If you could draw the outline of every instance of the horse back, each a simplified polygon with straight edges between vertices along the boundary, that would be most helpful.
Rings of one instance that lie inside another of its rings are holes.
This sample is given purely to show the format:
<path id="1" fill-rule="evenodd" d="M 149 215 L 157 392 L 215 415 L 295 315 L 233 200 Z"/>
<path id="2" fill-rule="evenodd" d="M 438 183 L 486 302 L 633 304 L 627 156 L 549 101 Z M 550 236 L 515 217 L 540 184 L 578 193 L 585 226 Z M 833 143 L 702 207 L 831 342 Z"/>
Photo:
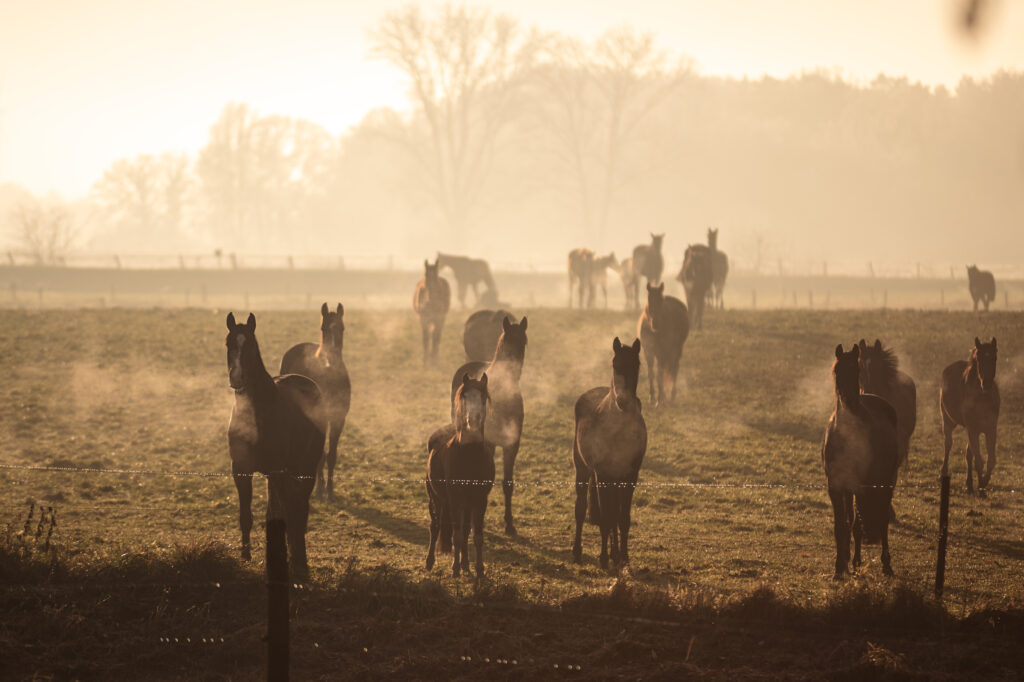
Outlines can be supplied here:
<path id="1" fill-rule="evenodd" d="M 599 481 L 635 481 L 646 451 L 647 437 L 646 424 L 639 409 L 635 412 L 620 412 L 609 404 L 610 387 L 596 387 L 582 394 L 575 404 L 576 425 L 574 437 L 575 448 L 584 464 L 595 473 Z"/>
<path id="2" fill-rule="evenodd" d="M 940 391 L 940 405 L 942 414 L 958 424 L 963 424 L 962 409 L 964 394 L 964 375 L 969 365 L 968 361 L 961 360 L 952 363 L 943 370 Z"/>
<path id="3" fill-rule="evenodd" d="M 326 418 L 323 395 L 315 381 L 307 377 L 297 374 L 285 374 L 273 378 L 283 405 L 294 407 L 314 428 L 322 431 L 326 430 Z M 295 421 L 295 415 L 286 410 L 283 415 L 290 417 Z"/>
<path id="4" fill-rule="evenodd" d="M 689 332 L 689 320 L 686 306 L 683 302 L 672 296 L 666 296 L 662 304 L 663 329 L 659 328 L 658 332 L 659 342 L 665 352 L 678 355 L 681 351 Z"/>

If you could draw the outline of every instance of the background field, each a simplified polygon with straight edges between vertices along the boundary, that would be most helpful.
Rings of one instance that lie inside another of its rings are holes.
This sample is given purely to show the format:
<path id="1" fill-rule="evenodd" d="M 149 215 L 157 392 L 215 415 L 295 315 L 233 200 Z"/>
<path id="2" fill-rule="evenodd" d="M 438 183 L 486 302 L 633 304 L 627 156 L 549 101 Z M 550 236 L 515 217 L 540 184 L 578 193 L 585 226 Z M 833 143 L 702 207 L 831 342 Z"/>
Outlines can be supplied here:
<path id="1" fill-rule="evenodd" d="M 344 674 L 411 677 L 555 674 L 585 677 L 701 674 L 726 677 L 850 675 L 1015 676 L 1024 624 L 1021 578 L 1024 573 L 1024 424 L 1019 407 L 1024 396 L 1024 314 L 896 311 L 730 311 L 711 316 L 684 348 L 681 398 L 667 409 L 646 405 L 646 372 L 640 378 L 650 439 L 633 510 L 632 567 L 623 577 L 597 567 L 598 530 L 585 527 L 583 565 L 572 564 L 572 404 L 582 391 L 608 381 L 612 337 L 634 338 L 634 314 L 529 309 L 529 343 L 522 381 L 527 413 L 514 506 L 520 537 L 501 535 L 500 487 L 492 493 L 486 544 L 487 581 L 451 580 L 445 558 L 431 574 L 424 571 L 427 513 L 422 481 L 426 435 L 447 420 L 449 372 L 462 362 L 460 310 L 448 316 L 439 369 L 421 370 L 418 321 L 410 311 L 348 308 L 344 356 L 353 380 L 353 407 L 342 440 L 337 502 L 315 501 L 310 520 L 311 582 L 293 592 L 293 662 L 296 679 Z M 262 530 L 252 564 L 238 561 L 237 498 L 227 471 L 226 427 L 233 396 L 227 385 L 223 346 L 225 310 L 144 310 L 0 311 L 0 465 L 0 510 L 6 529 L 0 557 L 0 656 L 13 678 L 39 674 L 79 677 L 261 677 L 263 657 Z M 877 548 L 866 549 L 870 564 L 845 584 L 833 585 L 831 515 L 820 462 L 820 438 L 831 409 L 830 365 L 835 345 L 877 336 L 894 345 L 918 385 L 919 417 L 907 470 L 894 500 L 901 522 L 890 532 L 896 579 L 882 578 Z M 966 355 L 975 335 L 1000 339 L 999 379 L 1003 396 L 998 463 L 987 499 L 965 495 L 962 431 L 955 441 L 947 595 L 941 604 L 931 599 L 942 444 L 936 405 L 941 367 Z M 257 336 L 271 372 L 291 343 L 316 338 L 320 318 L 309 311 L 258 311 Z M 39 504 L 55 508 L 58 521 L 48 549 L 37 535 Z M 25 467 L 63 467 L 136 472 L 34 470 Z"/>

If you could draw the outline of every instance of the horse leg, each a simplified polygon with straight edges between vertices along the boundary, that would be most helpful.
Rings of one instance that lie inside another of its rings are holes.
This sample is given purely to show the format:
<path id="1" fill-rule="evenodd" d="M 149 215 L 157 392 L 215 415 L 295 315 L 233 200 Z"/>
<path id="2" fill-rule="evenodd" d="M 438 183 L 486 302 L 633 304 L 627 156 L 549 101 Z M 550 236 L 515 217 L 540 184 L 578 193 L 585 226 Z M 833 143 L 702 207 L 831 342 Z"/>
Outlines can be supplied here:
<path id="1" fill-rule="evenodd" d="M 475 571 L 478 578 L 482 577 L 484 573 L 483 552 L 484 540 L 483 527 L 483 523 L 487 502 L 485 495 L 481 495 L 481 499 L 473 506 L 472 513 L 472 521 L 474 541 L 476 556 Z"/>
<path id="2" fill-rule="evenodd" d="M 328 450 L 326 457 L 327 471 L 327 479 L 326 483 L 327 495 L 328 500 L 334 500 L 334 489 L 333 476 L 336 465 L 338 453 L 338 442 L 344 426 L 344 418 L 339 422 L 331 421 L 329 425 Z"/>
<path id="3" fill-rule="evenodd" d="M 286 513 L 286 530 L 292 573 L 299 581 L 308 578 L 308 563 L 305 537 L 308 523 L 309 501 L 315 482 L 311 479 L 290 477 L 284 482 Z"/>
<path id="4" fill-rule="evenodd" d="M 973 482 L 973 471 L 975 463 L 978 465 L 979 485 L 982 472 L 980 466 L 981 462 L 980 451 L 979 433 L 975 430 L 968 428 L 968 445 L 965 454 L 967 465 L 967 489 L 969 493 L 973 493 L 974 489 Z"/>
<path id="5" fill-rule="evenodd" d="M 666 403 L 665 396 L 665 372 L 666 374 L 665 362 L 660 358 L 656 358 L 657 362 L 657 383 L 658 393 L 657 404 L 659 407 Z"/>
<path id="6" fill-rule="evenodd" d="M 503 488 L 505 507 L 505 534 L 511 536 L 516 536 L 516 530 L 513 523 L 512 506 L 512 501 L 514 482 L 513 477 L 515 460 L 517 456 L 520 445 L 520 441 L 518 438 L 511 446 L 502 448 L 503 462 Z"/>
<path id="7" fill-rule="evenodd" d="M 576 493 L 575 516 L 576 525 L 574 541 L 572 547 L 573 559 L 575 563 L 580 563 L 582 558 L 582 530 L 586 517 L 587 510 L 589 481 L 592 475 L 582 461 L 579 451 L 578 441 L 574 438 L 573 451 L 573 460 L 576 476 Z"/>
<path id="8" fill-rule="evenodd" d="M 472 510 L 471 499 L 466 499 L 463 509 L 463 529 L 462 546 L 461 567 L 467 574 L 469 571 L 469 565 L 468 544 L 470 532 L 472 524 Z M 471 493 L 467 492 L 467 497 L 471 497 Z"/>
<path id="9" fill-rule="evenodd" d="M 452 576 L 457 578 L 460 574 L 461 568 L 461 558 L 460 554 L 464 551 L 463 538 L 463 529 L 465 517 L 462 511 L 460 504 L 453 504 L 449 502 L 449 513 L 452 519 L 453 529 L 453 547 Z"/>
<path id="10" fill-rule="evenodd" d="M 629 565 L 628 543 L 629 537 L 629 530 L 631 522 L 631 501 L 634 490 L 634 484 L 630 484 L 620 489 L 619 494 L 619 523 L 620 545 L 620 560 L 622 565 Z"/>
<path id="11" fill-rule="evenodd" d="M 952 434 L 956 424 L 945 414 L 945 410 L 940 408 L 943 420 L 944 452 L 944 458 L 941 473 L 942 476 L 949 476 L 948 464 L 952 443 Z"/>
<path id="12" fill-rule="evenodd" d="M 427 367 L 430 355 L 430 350 L 429 348 L 431 335 L 430 324 L 425 321 L 421 321 L 422 344 L 423 352 L 423 366 Z"/>
<path id="13" fill-rule="evenodd" d="M 655 359 L 653 349 L 649 348 L 649 344 L 645 343 L 642 344 L 649 383 L 650 395 L 650 400 L 653 405 L 657 406 L 655 390 Z"/>
<path id="14" fill-rule="evenodd" d="M 465 298 L 467 291 L 467 285 L 463 280 L 459 280 L 457 285 L 458 289 L 458 295 L 461 307 L 465 309 Z"/>
<path id="15" fill-rule="evenodd" d="M 894 575 L 891 565 L 891 558 L 889 550 L 888 535 L 888 520 L 883 519 L 883 525 L 881 541 L 882 549 L 881 559 L 883 568 L 884 575 L 889 576 Z"/>
<path id="16" fill-rule="evenodd" d="M 428 571 L 432 569 L 435 563 L 435 549 L 439 533 L 440 521 L 436 502 L 430 488 L 430 483 L 428 480 L 425 484 L 428 500 L 428 507 L 430 519 L 429 532 L 428 551 L 425 564 Z"/>
<path id="17" fill-rule="evenodd" d="M 836 546 L 836 554 L 834 580 L 839 580 L 846 571 L 849 557 L 849 530 L 846 517 L 845 493 L 829 489 L 829 496 L 833 507 L 834 517 L 834 535 Z"/>
<path id="18" fill-rule="evenodd" d="M 431 362 L 435 367 L 438 363 L 438 358 L 440 342 L 443 330 L 444 318 L 436 322 L 433 328 L 432 337 Z"/>
<path id="19" fill-rule="evenodd" d="M 251 531 L 253 520 L 251 505 L 253 493 L 252 484 L 253 472 L 246 470 L 233 461 L 232 466 L 232 472 L 239 499 L 239 524 L 241 532 L 241 556 L 244 561 L 251 561 Z"/>
<path id="20" fill-rule="evenodd" d="M 981 474 L 980 461 L 978 462 L 979 482 L 979 488 L 987 488 L 992 473 L 996 463 L 996 427 L 994 424 L 985 431 L 986 447 L 988 456 L 983 479 Z"/>
<path id="21" fill-rule="evenodd" d="M 616 556 L 612 557 L 617 559 L 618 551 L 617 535 L 615 528 L 617 522 L 616 515 L 616 509 L 614 496 L 616 492 L 613 484 L 598 479 L 595 491 L 598 498 L 600 511 L 599 520 L 602 538 L 602 547 L 600 557 L 600 564 L 602 568 L 608 568 L 609 562 L 609 540 L 612 540 L 612 553 Z"/>
<path id="22" fill-rule="evenodd" d="M 852 511 L 848 509 L 848 516 L 852 516 L 853 520 L 853 528 L 852 528 L 854 543 L 854 552 L 852 562 L 852 567 L 855 571 L 861 564 L 861 549 L 863 533 L 863 519 L 860 513 L 856 511 L 856 507 L 854 507 L 851 515 L 849 512 Z"/>

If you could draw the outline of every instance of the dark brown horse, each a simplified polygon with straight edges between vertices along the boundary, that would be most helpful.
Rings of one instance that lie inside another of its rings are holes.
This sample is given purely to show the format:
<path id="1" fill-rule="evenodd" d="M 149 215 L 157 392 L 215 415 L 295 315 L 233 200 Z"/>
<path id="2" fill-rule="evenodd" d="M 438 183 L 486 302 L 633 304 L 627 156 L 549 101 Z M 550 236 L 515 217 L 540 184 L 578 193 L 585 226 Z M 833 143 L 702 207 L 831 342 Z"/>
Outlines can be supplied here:
<path id="1" fill-rule="evenodd" d="M 618 270 L 618 262 L 613 252 L 608 255 L 601 257 L 595 256 L 592 260 L 588 280 L 589 298 L 588 303 L 588 307 L 593 307 L 597 289 L 600 288 L 603 294 L 604 308 L 607 309 L 608 300 L 607 295 L 607 269 Z"/>
<path id="2" fill-rule="evenodd" d="M 834 510 L 834 533 L 836 545 L 835 579 L 839 579 L 847 570 L 850 557 L 850 532 L 852 528 L 855 545 L 853 560 L 854 569 L 860 564 L 862 537 L 865 544 L 881 543 L 883 571 L 886 575 L 892 575 L 888 538 L 892 496 L 896 480 L 899 458 L 899 445 L 896 410 L 880 396 L 860 393 L 859 347 L 855 345 L 848 353 L 838 344 L 832 369 L 835 389 L 835 405 L 822 442 L 822 459 L 826 475 L 829 495 Z"/>
<path id="3" fill-rule="evenodd" d="M 909 443 L 916 426 L 916 384 L 910 376 L 899 369 L 899 359 L 892 349 L 883 346 L 880 340 L 876 339 L 873 345 L 867 345 L 863 338 L 859 343 L 860 382 L 862 392 L 878 395 L 890 403 L 896 411 L 898 418 L 897 428 L 900 446 L 900 467 L 906 466 L 908 459 Z"/>
<path id="4" fill-rule="evenodd" d="M 623 286 L 626 301 L 625 306 L 626 310 L 635 310 L 639 308 L 639 277 L 635 269 L 632 257 L 621 260 L 617 269 L 621 281 Z"/>
<path id="5" fill-rule="evenodd" d="M 948 464 L 953 432 L 957 426 L 963 426 L 967 430 L 968 446 L 965 454 L 967 466 L 967 491 L 973 492 L 972 468 L 977 472 L 979 488 L 982 492 L 986 489 L 996 462 L 996 441 L 1000 402 L 999 388 L 995 378 L 997 359 L 997 344 L 994 336 L 989 343 L 983 343 L 976 337 L 969 360 L 954 362 L 943 370 L 940 394 L 940 408 L 943 424 L 944 448 L 943 475 L 948 475 Z M 988 455 L 987 466 L 983 466 L 980 442 L 980 434 L 985 434 Z"/>
<path id="6" fill-rule="evenodd" d="M 985 311 L 988 311 L 990 303 L 995 299 L 996 288 L 994 276 L 991 272 L 987 271 L 979 270 L 976 265 L 967 266 L 969 285 L 969 290 L 973 301 L 975 313 L 978 309 L 979 301 L 983 303 Z"/>
<path id="7" fill-rule="evenodd" d="M 584 305 L 584 294 L 587 293 L 588 299 L 592 298 L 592 294 L 589 290 L 590 284 L 590 276 L 594 255 L 591 250 L 584 248 L 577 248 L 569 252 L 568 259 L 569 296 L 569 307 L 572 308 L 573 293 L 575 288 L 578 288 L 578 307 L 582 309 Z"/>
<path id="8" fill-rule="evenodd" d="M 487 291 L 493 292 L 496 301 L 497 289 L 488 263 L 484 260 L 448 254 L 438 252 L 436 261 L 440 268 L 451 268 L 455 278 L 460 306 L 466 307 L 465 298 L 468 287 L 472 287 L 477 304 L 481 303 L 481 294 L 478 289 L 479 285 L 483 284 Z"/>
<path id="9" fill-rule="evenodd" d="M 681 282 L 684 288 L 691 318 L 691 324 L 698 329 L 702 329 L 702 321 L 706 298 L 711 288 L 713 277 L 711 251 L 706 245 L 689 245 L 685 253 L 683 265 L 676 279 Z"/>
<path id="10" fill-rule="evenodd" d="M 655 284 L 661 281 L 664 264 L 662 253 L 662 244 L 665 234 L 656 235 L 651 233 L 652 243 L 648 245 L 640 245 L 634 248 L 632 258 L 633 268 L 638 277 L 642 276 L 646 279 L 648 284 Z M 638 283 L 635 289 L 638 298 Z"/>
<path id="11" fill-rule="evenodd" d="M 605 569 L 608 565 L 610 539 L 612 560 L 626 566 L 629 562 L 628 545 L 631 501 L 646 450 L 647 432 L 637 391 L 641 342 L 638 338 L 631 346 L 623 346 L 616 336 L 613 346 L 611 385 L 592 389 L 580 396 L 575 405 L 575 428 L 572 457 L 576 475 L 575 534 L 572 548 L 574 561 L 580 562 L 582 557 L 582 528 L 588 514 L 588 495 L 590 521 L 600 526 L 602 544 L 600 563 Z"/>
<path id="12" fill-rule="evenodd" d="M 480 310 L 473 313 L 467 318 L 464 327 L 463 342 L 468 361 L 486 361 L 492 358 L 499 339 L 503 331 L 503 322 L 504 318 L 514 319 L 513 315 L 506 310 L 501 309 L 497 310 Z"/>
<path id="13" fill-rule="evenodd" d="M 689 332 L 689 322 L 686 306 L 676 298 L 664 295 L 664 284 L 653 286 L 647 283 L 647 302 L 638 322 L 637 334 L 643 345 L 649 381 L 651 400 L 657 407 L 664 403 L 666 394 L 665 385 L 669 384 L 669 400 L 673 402 L 676 396 L 677 378 L 683 347 Z M 655 393 L 655 382 L 657 386 L 657 397 Z"/>
<path id="14" fill-rule="evenodd" d="M 495 471 L 493 446 L 485 441 L 484 434 L 489 397 L 487 388 L 488 380 L 485 373 L 478 382 L 465 375 L 454 399 L 455 415 L 453 423 L 433 432 L 428 445 L 427 487 L 430 517 L 430 537 L 425 567 L 431 570 L 435 561 L 435 547 L 440 534 L 442 552 L 453 549 L 452 575 L 457 578 L 462 570 L 469 570 L 468 545 L 469 528 L 472 524 L 476 552 L 476 576 L 483 576 L 483 524 L 489 493 L 493 486 Z"/>
<path id="15" fill-rule="evenodd" d="M 709 292 L 708 301 L 713 309 L 724 310 L 724 289 L 729 269 L 728 256 L 717 248 L 718 230 L 709 228 L 707 232 L 708 246 L 711 253 L 712 286 Z"/>
<path id="16" fill-rule="evenodd" d="M 327 452 L 318 467 L 316 493 L 321 497 L 325 491 L 329 499 L 333 499 L 333 474 L 337 461 L 338 443 L 351 404 L 351 387 L 349 375 L 342 356 L 344 331 L 343 306 L 339 302 L 335 311 L 331 312 L 326 302 L 321 306 L 321 341 L 319 345 L 312 343 L 299 343 L 287 351 L 281 361 L 280 374 L 298 374 L 312 379 L 320 389 L 323 398 L 327 425 Z M 326 479 L 323 472 L 326 464 Z"/>
<path id="17" fill-rule="evenodd" d="M 447 281 L 439 275 L 439 265 L 437 261 L 432 265 L 425 259 L 424 264 L 425 272 L 424 277 L 419 282 L 414 293 L 413 308 L 420 318 L 423 350 L 423 366 L 437 363 L 439 344 L 446 316 L 450 306 L 450 288 Z"/>
<path id="18" fill-rule="evenodd" d="M 255 334 L 255 316 L 250 314 L 245 324 L 236 324 L 233 314 L 229 313 L 226 320 L 228 332 L 225 342 L 230 385 L 235 390 L 235 401 L 229 425 L 228 438 L 232 472 L 239 498 L 239 518 L 242 540 L 242 558 L 251 559 L 250 534 L 253 521 L 251 509 L 253 473 L 261 473 L 267 476 L 268 499 L 267 519 L 285 519 L 292 571 L 302 578 L 308 573 L 305 539 L 310 499 L 323 449 L 326 425 L 321 394 L 315 382 L 306 377 L 292 374 L 272 378 L 265 369 Z"/>
<path id="19" fill-rule="evenodd" d="M 515 536 L 511 504 L 514 482 L 513 477 L 515 461 L 519 450 L 524 416 L 523 399 L 519 384 L 525 357 L 527 341 L 527 318 L 523 317 L 519 323 L 515 323 L 506 318 L 502 320 L 503 331 L 490 364 L 477 361 L 465 363 L 453 375 L 451 390 L 453 424 L 456 417 L 455 396 L 464 375 L 477 380 L 486 372 L 489 378 L 488 390 L 491 397 L 491 412 L 485 428 L 485 437 L 489 444 L 502 447 L 503 465 L 503 488 L 505 507 L 505 533 Z"/>

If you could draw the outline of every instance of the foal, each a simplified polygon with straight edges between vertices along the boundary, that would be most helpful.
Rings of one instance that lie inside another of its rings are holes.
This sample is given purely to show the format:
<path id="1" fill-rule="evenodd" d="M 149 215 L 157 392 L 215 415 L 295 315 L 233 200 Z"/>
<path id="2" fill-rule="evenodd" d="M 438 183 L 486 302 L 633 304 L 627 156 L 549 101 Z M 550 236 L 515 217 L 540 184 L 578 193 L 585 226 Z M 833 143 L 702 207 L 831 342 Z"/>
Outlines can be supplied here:
<path id="1" fill-rule="evenodd" d="M 1000 406 L 999 388 L 995 378 L 997 354 L 997 345 L 994 336 L 989 343 L 982 343 L 976 336 L 969 360 L 954 362 L 943 370 L 940 392 L 940 407 L 943 423 L 944 447 L 943 475 L 948 475 L 948 463 L 952 442 L 952 434 L 957 426 L 964 426 L 968 435 L 968 447 L 965 454 L 967 466 L 967 491 L 973 493 L 972 464 L 978 475 L 979 493 L 987 487 L 996 462 L 996 435 Z M 980 433 L 985 435 L 988 454 L 987 467 L 983 467 L 980 445 Z"/>
<path id="2" fill-rule="evenodd" d="M 446 316 L 450 306 L 450 288 L 448 282 L 439 275 L 439 262 L 437 261 L 432 265 L 425 259 L 424 264 L 425 271 L 424 276 L 418 283 L 413 297 L 413 308 L 420 318 L 423 350 L 423 365 L 437 364 L 438 350 Z"/>
<path id="3" fill-rule="evenodd" d="M 453 544 L 452 575 L 457 578 L 462 570 L 469 570 L 468 545 L 469 526 L 472 525 L 476 550 L 476 576 L 483 576 L 483 522 L 489 493 L 493 485 L 495 472 L 493 447 L 484 440 L 484 431 L 489 397 L 487 375 L 483 374 L 478 381 L 464 375 L 455 397 L 455 417 L 452 424 L 437 431 L 430 437 L 427 472 L 427 489 L 431 522 L 426 569 L 431 569 L 435 562 L 435 546 L 440 534 L 442 553 Z"/>

